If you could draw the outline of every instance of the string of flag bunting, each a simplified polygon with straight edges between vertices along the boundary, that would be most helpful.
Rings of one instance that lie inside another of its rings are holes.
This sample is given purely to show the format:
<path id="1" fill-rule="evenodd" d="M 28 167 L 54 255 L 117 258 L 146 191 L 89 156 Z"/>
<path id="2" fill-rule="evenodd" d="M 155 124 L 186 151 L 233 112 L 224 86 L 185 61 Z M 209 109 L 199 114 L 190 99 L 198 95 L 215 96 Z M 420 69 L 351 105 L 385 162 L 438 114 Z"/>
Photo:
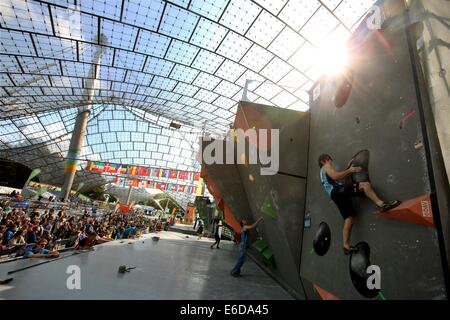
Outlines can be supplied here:
<path id="1" fill-rule="evenodd" d="M 187 193 L 194 194 L 198 191 L 196 186 L 192 186 L 180 184 L 160 182 L 156 181 L 148 180 L 132 179 L 124 177 L 116 177 L 114 184 L 118 186 L 125 187 L 123 186 L 137 187 L 150 188 L 168 191 L 183 193 Z"/>
<path id="2" fill-rule="evenodd" d="M 148 167 L 129 165 L 115 164 L 106 162 L 94 161 L 88 161 L 85 170 L 90 171 L 102 173 L 125 174 L 138 176 L 145 177 L 154 177 L 165 178 L 189 181 L 198 181 L 200 177 L 200 172 L 187 171 L 167 169 Z"/>

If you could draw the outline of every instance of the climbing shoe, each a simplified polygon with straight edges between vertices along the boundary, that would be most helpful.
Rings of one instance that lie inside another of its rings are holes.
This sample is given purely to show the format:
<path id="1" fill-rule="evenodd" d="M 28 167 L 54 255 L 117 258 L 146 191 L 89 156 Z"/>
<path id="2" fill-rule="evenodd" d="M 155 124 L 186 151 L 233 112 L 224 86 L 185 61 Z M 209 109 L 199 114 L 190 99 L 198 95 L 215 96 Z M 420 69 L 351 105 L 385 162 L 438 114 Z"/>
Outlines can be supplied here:
<path id="1" fill-rule="evenodd" d="M 379 209 L 384 212 L 384 211 L 388 211 L 400 205 L 402 201 L 394 200 L 392 201 L 386 203 L 385 202 L 383 206 L 378 206 Z"/>

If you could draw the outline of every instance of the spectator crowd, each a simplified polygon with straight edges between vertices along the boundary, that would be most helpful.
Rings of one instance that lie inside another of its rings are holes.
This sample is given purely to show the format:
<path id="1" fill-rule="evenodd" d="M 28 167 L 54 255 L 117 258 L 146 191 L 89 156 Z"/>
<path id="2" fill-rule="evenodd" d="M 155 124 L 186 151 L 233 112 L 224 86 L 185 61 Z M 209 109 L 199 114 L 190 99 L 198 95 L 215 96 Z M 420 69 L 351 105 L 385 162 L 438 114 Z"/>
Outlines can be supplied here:
<path id="1" fill-rule="evenodd" d="M 126 214 L 111 211 L 99 216 L 92 217 L 85 209 L 76 214 L 68 215 L 65 208 L 58 210 L 53 208 L 40 212 L 34 209 L 12 208 L 11 203 L 8 199 L 0 201 L 0 257 L 22 257 L 26 258 L 39 257 L 54 257 L 59 255 L 58 251 L 62 248 L 89 249 L 96 244 L 121 239 L 130 239 L 137 238 L 144 233 L 160 231 L 164 228 L 164 223 L 159 219 L 152 219 L 140 212 L 130 212 Z"/>

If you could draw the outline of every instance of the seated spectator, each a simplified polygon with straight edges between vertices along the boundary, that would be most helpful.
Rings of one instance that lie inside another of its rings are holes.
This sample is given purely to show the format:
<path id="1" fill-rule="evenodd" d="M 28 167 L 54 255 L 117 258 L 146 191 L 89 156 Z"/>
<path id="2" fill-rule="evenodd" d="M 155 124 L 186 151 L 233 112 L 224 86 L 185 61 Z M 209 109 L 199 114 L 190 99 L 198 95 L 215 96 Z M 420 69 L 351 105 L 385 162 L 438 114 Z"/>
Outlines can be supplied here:
<path id="1" fill-rule="evenodd" d="M 25 237 L 26 243 L 30 244 L 33 243 L 37 243 L 38 241 L 37 230 L 40 228 L 37 226 L 32 225 L 34 224 L 30 224 L 28 227 L 27 232 Z"/>
<path id="2" fill-rule="evenodd" d="M 12 237 L 14 236 L 16 228 L 14 224 L 13 225 L 11 221 L 7 224 L 7 226 L 4 232 L 3 233 L 2 244 L 5 246 L 7 246 Z"/>
<path id="3" fill-rule="evenodd" d="M 3 243 L 3 236 L 6 229 L 7 228 L 3 225 L 0 225 L 0 252 L 6 248 L 5 244 L 4 246 Z"/>
<path id="4" fill-rule="evenodd" d="M 32 244 L 27 246 L 23 249 L 19 249 L 16 255 L 17 256 L 23 256 L 23 258 L 39 258 L 58 257 L 60 254 L 56 251 L 51 251 L 45 248 L 48 244 L 48 240 L 42 239 L 36 244 Z"/>
<path id="5" fill-rule="evenodd" d="M 97 234 L 98 233 L 92 232 L 85 237 L 80 240 L 77 245 L 76 250 L 88 250 L 92 248 L 97 242 L 97 241 L 99 238 Z"/>
<path id="6" fill-rule="evenodd" d="M 12 248 L 16 246 L 26 244 L 24 237 L 26 233 L 26 230 L 20 229 L 22 230 L 17 231 L 9 241 L 7 246 L 8 248 Z"/>
<path id="7" fill-rule="evenodd" d="M 82 233 L 82 231 L 78 230 L 75 228 L 76 229 L 71 229 L 71 233 L 69 238 L 69 242 L 66 245 L 66 247 L 76 247 L 79 241 L 80 237 Z"/>
<path id="8" fill-rule="evenodd" d="M 61 225 L 55 233 L 55 239 L 69 239 L 72 232 L 71 231 L 71 227 L 69 223 L 69 222 L 66 221 Z"/>

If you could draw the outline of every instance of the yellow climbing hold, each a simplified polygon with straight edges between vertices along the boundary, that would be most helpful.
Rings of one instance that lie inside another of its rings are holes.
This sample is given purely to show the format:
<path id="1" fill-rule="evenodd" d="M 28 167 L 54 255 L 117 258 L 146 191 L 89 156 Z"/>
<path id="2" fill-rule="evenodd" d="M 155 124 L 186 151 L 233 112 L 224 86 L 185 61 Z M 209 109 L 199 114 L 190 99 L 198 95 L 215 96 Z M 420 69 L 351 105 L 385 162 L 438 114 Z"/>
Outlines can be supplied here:
<path id="1" fill-rule="evenodd" d="M 248 165 L 248 160 L 245 154 L 245 153 L 241 155 L 241 160 L 242 164 L 246 167 L 248 167 L 249 163 Z"/>

